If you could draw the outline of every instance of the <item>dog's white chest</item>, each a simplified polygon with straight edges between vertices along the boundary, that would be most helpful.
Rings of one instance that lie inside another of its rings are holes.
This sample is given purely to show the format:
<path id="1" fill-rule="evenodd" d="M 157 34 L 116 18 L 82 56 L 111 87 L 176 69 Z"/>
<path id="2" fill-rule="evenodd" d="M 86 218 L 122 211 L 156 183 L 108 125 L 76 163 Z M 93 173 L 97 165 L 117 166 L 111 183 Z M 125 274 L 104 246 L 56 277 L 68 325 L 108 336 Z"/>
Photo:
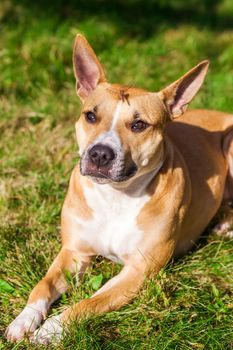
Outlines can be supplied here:
<path id="1" fill-rule="evenodd" d="M 136 223 L 137 217 L 140 211 L 149 198 L 146 193 L 139 197 L 131 197 L 116 190 L 107 185 L 94 185 L 94 188 L 85 188 L 84 191 L 85 197 L 88 205 L 93 211 L 94 218 L 88 221 L 83 228 L 82 237 L 98 254 L 117 262 L 122 262 L 125 255 L 132 253 L 137 250 L 140 250 L 140 244 L 143 234 Z"/>

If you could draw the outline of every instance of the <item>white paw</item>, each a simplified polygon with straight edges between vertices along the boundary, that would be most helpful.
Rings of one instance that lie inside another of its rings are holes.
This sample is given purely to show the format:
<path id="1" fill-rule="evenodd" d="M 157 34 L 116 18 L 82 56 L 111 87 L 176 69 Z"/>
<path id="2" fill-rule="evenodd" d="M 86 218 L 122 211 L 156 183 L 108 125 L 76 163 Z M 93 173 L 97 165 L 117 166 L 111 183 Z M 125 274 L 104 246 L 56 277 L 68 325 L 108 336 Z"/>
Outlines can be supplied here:
<path id="1" fill-rule="evenodd" d="M 215 226 L 213 230 L 215 234 L 219 235 L 220 236 L 225 236 L 227 232 L 230 228 L 231 227 L 230 223 L 226 222 L 222 223 L 220 223 Z"/>
<path id="2" fill-rule="evenodd" d="M 47 344 L 52 342 L 53 343 L 57 343 L 61 340 L 63 331 L 63 327 L 61 323 L 61 317 L 62 316 L 59 315 L 48 318 L 40 328 L 34 332 L 34 334 L 30 337 L 30 341 L 34 343 L 38 343 L 46 345 Z"/>
<path id="3" fill-rule="evenodd" d="M 35 309 L 35 304 L 27 305 L 24 309 L 8 327 L 5 333 L 6 338 L 10 341 L 14 342 L 18 341 L 23 338 L 25 334 L 30 332 L 34 332 L 41 322 L 43 318 L 43 313 L 37 309 Z"/>
<path id="4" fill-rule="evenodd" d="M 226 222 L 218 224 L 214 227 L 214 233 L 218 235 L 219 236 L 230 238 L 233 238 L 233 235 L 232 224 L 229 223 L 229 222 Z"/>

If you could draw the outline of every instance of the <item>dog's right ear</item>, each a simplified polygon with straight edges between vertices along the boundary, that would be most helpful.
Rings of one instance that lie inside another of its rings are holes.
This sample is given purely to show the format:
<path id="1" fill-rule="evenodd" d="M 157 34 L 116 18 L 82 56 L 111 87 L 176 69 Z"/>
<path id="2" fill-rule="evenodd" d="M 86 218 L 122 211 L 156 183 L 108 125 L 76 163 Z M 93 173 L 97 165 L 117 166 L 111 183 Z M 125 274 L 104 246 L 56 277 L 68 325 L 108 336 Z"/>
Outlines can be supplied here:
<path id="1" fill-rule="evenodd" d="M 106 81 L 105 74 L 103 69 L 100 63 L 93 50 L 87 41 L 82 35 L 78 34 L 75 40 L 73 52 L 73 65 L 76 82 L 77 93 L 81 99 L 81 100 L 85 100 L 92 90 L 94 90 L 99 83 Z"/>

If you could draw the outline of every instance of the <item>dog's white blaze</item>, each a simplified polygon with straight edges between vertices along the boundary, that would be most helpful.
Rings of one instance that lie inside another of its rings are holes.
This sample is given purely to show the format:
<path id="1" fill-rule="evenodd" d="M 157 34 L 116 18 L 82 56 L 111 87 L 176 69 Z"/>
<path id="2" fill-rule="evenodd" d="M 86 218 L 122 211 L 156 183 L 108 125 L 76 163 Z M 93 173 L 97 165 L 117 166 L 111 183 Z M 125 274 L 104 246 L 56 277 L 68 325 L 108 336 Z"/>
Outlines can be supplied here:
<path id="1" fill-rule="evenodd" d="M 102 185 L 94 184 L 93 188 L 84 187 L 84 193 L 88 206 L 93 210 L 94 218 L 82 224 L 78 218 L 80 230 L 81 239 L 85 241 L 99 254 L 113 261 L 122 263 L 124 259 L 124 255 L 132 253 L 140 250 L 140 243 L 143 236 L 142 232 L 138 227 L 136 221 L 138 214 L 150 197 L 145 193 L 138 197 L 132 197 L 125 194 L 120 191 L 114 189 L 109 185 Z"/>
<path id="2" fill-rule="evenodd" d="M 18 340 L 22 338 L 23 338 L 24 334 L 28 332 L 29 331 L 33 331 L 39 326 L 46 314 L 49 306 L 47 301 L 43 300 L 44 299 L 39 299 L 37 302 L 33 303 L 27 305 L 23 310 L 9 326 L 7 330 L 7 338 L 9 339 L 13 339 Z"/>
<path id="3" fill-rule="evenodd" d="M 122 101 L 119 101 L 117 104 L 116 108 L 114 112 L 111 126 L 110 130 L 113 130 L 115 127 L 120 116 L 121 111 L 122 107 Z"/>

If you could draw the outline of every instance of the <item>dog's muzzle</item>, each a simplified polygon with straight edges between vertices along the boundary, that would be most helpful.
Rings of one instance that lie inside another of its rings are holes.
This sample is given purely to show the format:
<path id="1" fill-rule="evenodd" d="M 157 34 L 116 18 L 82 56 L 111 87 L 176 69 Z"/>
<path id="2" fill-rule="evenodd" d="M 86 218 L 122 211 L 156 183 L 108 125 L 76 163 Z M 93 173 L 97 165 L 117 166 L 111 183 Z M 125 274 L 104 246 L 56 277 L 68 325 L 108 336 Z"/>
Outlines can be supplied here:
<path id="1" fill-rule="evenodd" d="M 137 167 L 133 161 L 130 162 L 130 166 L 126 167 L 124 158 L 122 154 L 118 154 L 108 145 L 97 143 L 89 149 L 85 151 L 81 158 L 80 167 L 82 175 L 92 177 L 97 183 L 119 182 L 125 181 L 132 177 L 137 171 Z"/>

